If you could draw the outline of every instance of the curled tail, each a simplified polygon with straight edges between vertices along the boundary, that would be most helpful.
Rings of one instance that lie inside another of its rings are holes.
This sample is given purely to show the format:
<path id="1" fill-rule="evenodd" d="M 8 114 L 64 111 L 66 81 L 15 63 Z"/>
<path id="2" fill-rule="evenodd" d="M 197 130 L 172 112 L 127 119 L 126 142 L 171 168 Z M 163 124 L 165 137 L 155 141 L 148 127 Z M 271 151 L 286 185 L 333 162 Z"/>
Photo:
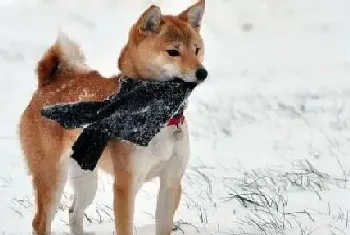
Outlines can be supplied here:
<path id="1" fill-rule="evenodd" d="M 47 50 L 37 65 L 38 87 L 43 87 L 58 79 L 58 75 L 60 71 L 65 68 L 84 70 L 87 70 L 87 66 L 85 64 L 85 58 L 80 50 L 78 45 L 74 42 L 70 40 L 66 34 L 59 32 L 56 42 Z"/>

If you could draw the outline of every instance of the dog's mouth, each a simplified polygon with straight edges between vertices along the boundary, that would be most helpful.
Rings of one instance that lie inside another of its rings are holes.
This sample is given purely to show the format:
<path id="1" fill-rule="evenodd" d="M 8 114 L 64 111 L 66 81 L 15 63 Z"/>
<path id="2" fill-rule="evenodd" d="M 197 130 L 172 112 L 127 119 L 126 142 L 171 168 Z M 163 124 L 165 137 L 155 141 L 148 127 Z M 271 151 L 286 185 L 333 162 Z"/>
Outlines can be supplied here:
<path id="1" fill-rule="evenodd" d="M 191 86 L 195 87 L 196 86 L 202 83 L 204 81 L 198 81 L 198 80 L 194 82 L 191 82 L 185 81 L 182 79 L 178 77 L 174 77 L 170 82 L 174 82 L 181 83 Z"/>
<path id="2" fill-rule="evenodd" d="M 185 81 L 178 77 L 174 77 L 171 81 L 172 82 L 185 83 L 187 83 Z"/>
<path id="3" fill-rule="evenodd" d="M 176 77 L 174 77 L 170 82 L 180 83 L 185 85 L 192 89 L 194 88 L 201 83 L 200 81 L 196 82 L 191 82 L 185 81 L 180 78 Z"/>

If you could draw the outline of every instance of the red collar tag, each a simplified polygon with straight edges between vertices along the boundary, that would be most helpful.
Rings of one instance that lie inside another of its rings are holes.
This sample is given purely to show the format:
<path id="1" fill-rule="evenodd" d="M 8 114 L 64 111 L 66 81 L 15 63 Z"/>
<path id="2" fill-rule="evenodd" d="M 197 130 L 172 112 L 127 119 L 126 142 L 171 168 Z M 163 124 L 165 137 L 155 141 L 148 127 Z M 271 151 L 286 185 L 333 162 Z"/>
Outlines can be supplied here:
<path id="1" fill-rule="evenodd" d="M 175 115 L 168 121 L 167 125 L 169 126 L 174 125 L 179 126 L 177 125 L 183 124 L 185 117 L 183 113 Z"/>

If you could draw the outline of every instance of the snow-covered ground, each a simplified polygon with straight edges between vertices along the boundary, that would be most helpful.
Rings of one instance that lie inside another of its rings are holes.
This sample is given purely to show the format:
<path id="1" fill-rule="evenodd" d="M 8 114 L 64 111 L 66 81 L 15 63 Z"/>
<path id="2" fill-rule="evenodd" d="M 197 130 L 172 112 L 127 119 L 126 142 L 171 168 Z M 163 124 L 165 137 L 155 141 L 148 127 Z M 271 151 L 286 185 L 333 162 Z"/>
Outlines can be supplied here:
<path id="1" fill-rule="evenodd" d="M 350 158 L 350 0 L 207 0 L 207 8 L 202 31 L 206 42 L 206 65 L 211 75 L 207 83 L 197 90 L 191 99 L 187 117 L 191 125 L 192 156 L 184 180 L 184 193 L 176 218 L 181 227 L 175 234 L 223 234 L 318 234 L 350 234 Z M 0 159 L 0 234 L 31 234 L 31 220 L 33 209 L 33 199 L 30 181 L 27 177 L 17 139 L 16 128 L 19 116 L 26 105 L 37 83 L 34 72 L 35 64 L 45 50 L 55 39 L 59 28 L 80 43 L 90 66 L 99 70 L 105 75 L 117 73 L 116 63 L 118 54 L 126 40 L 129 27 L 150 3 L 159 4 L 165 13 L 176 13 L 188 6 L 192 1 L 100 0 L 0 0 Z M 86 218 L 87 230 L 100 234 L 112 234 L 113 223 L 111 178 L 104 175 L 100 181 L 98 194 L 93 205 L 87 211 Z M 151 234 L 152 228 L 156 197 L 157 180 L 145 185 L 137 198 L 135 221 L 137 234 Z M 52 226 L 57 235 L 68 231 L 68 210 L 71 190 L 68 185 L 62 204 Z"/>

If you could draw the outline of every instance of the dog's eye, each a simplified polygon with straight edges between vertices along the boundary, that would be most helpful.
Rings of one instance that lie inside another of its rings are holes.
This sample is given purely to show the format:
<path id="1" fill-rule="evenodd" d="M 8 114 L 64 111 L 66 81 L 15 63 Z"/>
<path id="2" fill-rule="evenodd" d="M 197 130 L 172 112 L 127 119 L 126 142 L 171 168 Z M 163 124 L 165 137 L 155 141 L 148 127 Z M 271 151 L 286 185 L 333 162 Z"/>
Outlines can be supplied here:
<path id="1" fill-rule="evenodd" d="M 178 56 L 180 56 L 180 52 L 178 50 L 172 49 L 173 50 L 169 50 L 165 51 L 167 52 L 169 56 L 173 57 Z"/>
<path id="2" fill-rule="evenodd" d="M 201 49 L 197 47 L 195 51 L 195 55 L 197 56 L 200 50 Z"/>

